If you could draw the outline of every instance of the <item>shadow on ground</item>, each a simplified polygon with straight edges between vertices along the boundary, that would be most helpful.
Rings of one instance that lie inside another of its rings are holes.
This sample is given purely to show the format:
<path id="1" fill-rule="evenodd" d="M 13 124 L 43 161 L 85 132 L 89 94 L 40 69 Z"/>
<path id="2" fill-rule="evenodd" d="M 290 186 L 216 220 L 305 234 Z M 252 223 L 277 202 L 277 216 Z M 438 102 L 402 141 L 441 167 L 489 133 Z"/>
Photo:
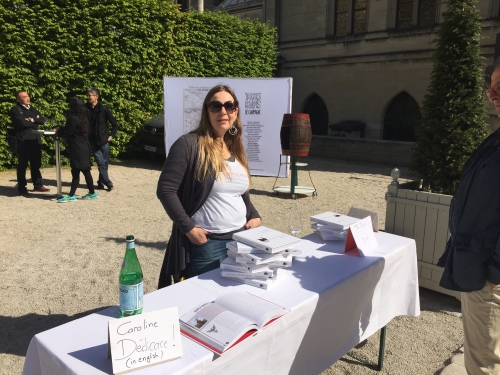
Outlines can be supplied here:
<path id="1" fill-rule="evenodd" d="M 150 248 L 156 250 L 160 250 L 162 251 L 166 249 L 166 245 L 167 245 L 165 241 L 150 242 L 138 240 L 139 239 L 135 239 L 135 243 L 138 247 L 145 248 Z M 104 240 L 111 241 L 112 241 L 118 244 L 123 244 L 125 249 L 125 245 L 126 241 L 125 238 L 108 237 Z"/>
<path id="2" fill-rule="evenodd" d="M 461 302 L 456 298 L 445 294 L 421 287 L 419 288 L 420 298 L 420 307 L 421 311 L 441 312 L 456 316 L 461 316 Z"/>
<path id="3" fill-rule="evenodd" d="M 100 307 L 100 308 L 87 311 L 70 316 L 62 314 L 42 315 L 33 313 L 18 317 L 14 317 L 0 316 L 0 325 L 2 332 L 0 336 L 0 353 L 10 354 L 20 356 L 25 356 L 28 347 L 32 337 L 37 334 L 69 322 L 97 312 L 107 307 Z"/>

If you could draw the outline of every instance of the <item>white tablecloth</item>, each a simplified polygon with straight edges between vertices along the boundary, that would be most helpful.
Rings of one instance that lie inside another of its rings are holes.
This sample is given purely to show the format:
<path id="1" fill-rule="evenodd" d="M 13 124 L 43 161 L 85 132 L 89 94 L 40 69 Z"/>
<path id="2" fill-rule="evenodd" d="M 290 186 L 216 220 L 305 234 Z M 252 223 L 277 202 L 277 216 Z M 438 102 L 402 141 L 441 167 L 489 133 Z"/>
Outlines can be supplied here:
<path id="1" fill-rule="evenodd" d="M 241 343 L 220 357 L 183 336 L 183 356 L 179 359 L 135 371 L 134 374 L 316 374 L 326 369 L 356 345 L 390 322 L 397 315 L 419 316 L 419 305 L 416 249 L 414 240 L 380 232 L 375 235 L 380 246 L 369 256 L 361 258 L 348 253 L 343 255 L 343 243 L 329 241 L 325 243 L 316 233 L 305 237 L 297 248 L 302 250 L 304 257 L 294 259 L 293 268 L 286 269 L 285 276 L 276 282 L 270 290 L 264 290 L 221 278 L 219 269 L 145 295 L 144 312 L 177 306 L 180 316 L 190 309 L 231 291 L 247 291 L 288 308 L 290 312 L 257 335 Z M 107 321 L 118 317 L 118 307 L 113 307 L 35 335 L 28 348 L 23 375 L 92 374 L 112 374 L 111 362 L 107 357 Z"/>

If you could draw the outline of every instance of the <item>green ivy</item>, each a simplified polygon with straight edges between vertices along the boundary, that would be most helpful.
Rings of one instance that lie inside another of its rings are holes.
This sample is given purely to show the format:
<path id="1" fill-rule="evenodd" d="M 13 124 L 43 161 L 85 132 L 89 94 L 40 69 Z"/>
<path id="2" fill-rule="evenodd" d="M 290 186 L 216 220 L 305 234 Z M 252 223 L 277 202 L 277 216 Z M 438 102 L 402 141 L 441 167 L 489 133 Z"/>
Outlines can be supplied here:
<path id="1" fill-rule="evenodd" d="M 178 6 L 166 0 L 3 0 L 0 6 L 0 42 L 2 53 L 0 57 L 0 170 L 15 167 L 17 160 L 7 148 L 5 133 L 11 126 L 8 112 L 15 103 L 15 91 L 25 88 L 32 98 L 32 103 L 48 120 L 47 128 L 64 125 L 68 97 L 77 95 L 84 97 L 87 87 L 98 87 L 103 103 L 111 109 L 119 124 L 119 132 L 111 144 L 111 157 L 133 155 L 139 150 L 138 138 L 143 122 L 163 112 L 163 76 L 198 77 L 271 77 L 275 69 L 277 34 L 269 25 L 250 20 L 242 20 L 222 12 L 180 12 Z M 54 164 L 54 145 L 51 139 L 44 138 L 43 164 Z"/>

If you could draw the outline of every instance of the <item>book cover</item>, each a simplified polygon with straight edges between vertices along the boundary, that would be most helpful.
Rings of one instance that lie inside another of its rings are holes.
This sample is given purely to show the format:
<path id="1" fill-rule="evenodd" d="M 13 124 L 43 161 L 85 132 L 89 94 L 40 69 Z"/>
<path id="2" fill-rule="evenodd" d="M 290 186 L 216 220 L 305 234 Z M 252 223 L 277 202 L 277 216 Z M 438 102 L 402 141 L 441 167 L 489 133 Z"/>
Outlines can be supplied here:
<path id="1" fill-rule="evenodd" d="M 235 292 L 220 296 L 213 301 L 193 309 L 185 314 L 179 319 L 181 327 L 181 333 L 218 354 L 222 354 L 238 343 L 254 335 L 277 319 L 286 314 L 289 310 L 283 307 L 246 292 Z"/>
<path id="2" fill-rule="evenodd" d="M 249 285 L 266 290 L 270 288 L 275 281 L 276 280 L 270 279 L 265 279 L 267 280 L 251 278 L 233 277 L 223 277 L 225 278 L 240 282 Z"/>
<path id="3" fill-rule="evenodd" d="M 321 238 L 326 241 L 328 240 L 333 241 L 345 241 L 347 237 L 347 235 L 345 236 L 338 236 L 329 232 L 325 232 L 320 230 L 317 230 L 317 231 L 320 235 Z"/>
<path id="4" fill-rule="evenodd" d="M 325 212 L 317 215 L 310 216 L 310 220 L 314 222 L 326 225 L 329 225 L 339 229 L 345 230 L 349 228 L 349 226 L 354 224 L 359 221 L 359 219 L 344 215 L 333 212 Z"/>
<path id="5" fill-rule="evenodd" d="M 238 271 L 239 272 L 246 272 L 251 274 L 259 272 L 271 272 L 273 271 L 268 264 L 258 265 L 251 263 L 239 263 L 230 257 L 227 257 L 220 265 L 221 269 Z"/>
<path id="6" fill-rule="evenodd" d="M 244 254 L 239 254 L 238 259 L 242 258 L 248 260 L 248 262 L 258 265 L 262 264 L 271 263 L 275 261 L 280 261 L 288 259 L 288 257 L 293 257 L 288 250 L 286 253 L 282 252 L 271 254 L 250 254 L 252 253 Z"/>
<path id="7" fill-rule="evenodd" d="M 266 252 L 275 253 L 290 248 L 296 245 L 300 242 L 300 239 L 291 235 L 269 228 L 262 226 L 239 232 L 233 234 L 233 239 L 239 242 L 261 249 L 268 251 Z"/>
<path id="8" fill-rule="evenodd" d="M 244 272 L 233 271 L 229 270 L 221 270 L 221 276 L 227 278 L 225 277 L 247 278 L 263 279 L 264 280 L 269 279 L 273 279 L 271 280 L 277 279 L 277 274 L 274 273 L 274 271 L 257 272 L 253 274 Z"/>
<path id="9" fill-rule="evenodd" d="M 291 267 L 293 263 L 293 257 L 288 257 L 281 260 L 276 260 L 269 263 L 266 263 L 271 269 L 276 268 L 282 268 Z"/>
<path id="10" fill-rule="evenodd" d="M 340 229 L 336 227 L 330 225 L 326 225 L 317 223 L 311 223 L 311 228 L 321 232 L 330 234 L 334 235 L 338 237 L 347 237 L 348 229 L 344 230 L 345 229 Z"/>
<path id="11" fill-rule="evenodd" d="M 250 246 L 240 242 L 235 241 L 231 241 L 226 244 L 226 247 L 236 253 L 240 254 L 257 253 L 262 253 L 267 254 L 269 253 L 265 250 Z"/>

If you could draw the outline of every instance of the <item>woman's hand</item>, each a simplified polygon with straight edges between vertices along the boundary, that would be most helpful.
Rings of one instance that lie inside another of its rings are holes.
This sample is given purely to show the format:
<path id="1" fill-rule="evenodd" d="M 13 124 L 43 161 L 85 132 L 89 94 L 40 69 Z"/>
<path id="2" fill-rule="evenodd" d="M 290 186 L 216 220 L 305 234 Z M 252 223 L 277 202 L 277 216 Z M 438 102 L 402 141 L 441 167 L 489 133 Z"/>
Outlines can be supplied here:
<path id="1" fill-rule="evenodd" d="M 190 241 L 192 243 L 196 245 L 201 245 L 207 242 L 207 236 L 211 233 L 200 227 L 194 227 L 191 231 L 187 232 L 186 235 Z"/>
<path id="2" fill-rule="evenodd" d="M 255 219 L 251 219 L 245 224 L 245 228 L 248 229 L 255 228 L 261 225 L 261 219 L 259 218 L 253 218 Z"/>

